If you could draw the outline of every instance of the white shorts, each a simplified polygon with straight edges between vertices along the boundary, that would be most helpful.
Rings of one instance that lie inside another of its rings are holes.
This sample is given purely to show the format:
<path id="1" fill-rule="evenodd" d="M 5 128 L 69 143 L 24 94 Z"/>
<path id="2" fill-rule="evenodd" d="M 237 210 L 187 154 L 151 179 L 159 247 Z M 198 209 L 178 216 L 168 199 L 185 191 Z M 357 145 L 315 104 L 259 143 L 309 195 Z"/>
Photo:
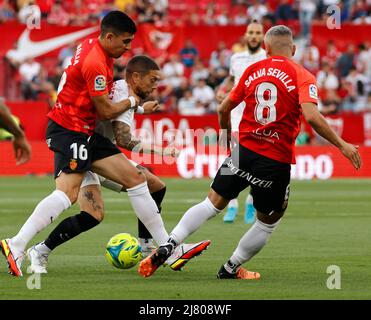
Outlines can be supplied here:
<path id="1" fill-rule="evenodd" d="M 105 178 L 93 172 L 89 171 L 88 170 L 85 174 L 85 175 L 80 188 L 81 188 L 92 185 L 101 185 L 104 187 L 117 192 L 121 192 L 123 188 L 123 186 L 115 182 Z M 128 159 L 133 166 L 136 167 L 139 165 L 137 163 L 129 159 Z"/>

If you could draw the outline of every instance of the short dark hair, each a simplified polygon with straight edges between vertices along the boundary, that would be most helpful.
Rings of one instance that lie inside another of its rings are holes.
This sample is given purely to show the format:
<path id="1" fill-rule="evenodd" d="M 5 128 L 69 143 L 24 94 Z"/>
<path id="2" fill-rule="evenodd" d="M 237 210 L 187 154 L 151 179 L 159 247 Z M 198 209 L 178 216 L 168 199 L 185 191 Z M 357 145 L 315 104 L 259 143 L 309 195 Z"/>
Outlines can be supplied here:
<path id="1" fill-rule="evenodd" d="M 158 65 L 154 60 L 147 56 L 143 55 L 137 55 L 130 59 L 126 67 L 126 72 L 129 73 L 137 72 L 141 74 L 147 74 L 149 71 L 154 70 L 160 70 L 159 66 Z"/>
<path id="2" fill-rule="evenodd" d="M 109 32 L 111 32 L 117 35 L 120 34 L 124 33 L 135 34 L 137 30 L 137 28 L 134 22 L 129 16 L 124 13 L 120 11 L 111 11 L 102 19 L 101 26 L 101 34 L 104 35 L 108 33 Z"/>
<path id="3" fill-rule="evenodd" d="M 292 31 L 286 26 L 282 25 L 278 25 L 273 27 L 272 27 L 267 31 L 266 36 L 288 36 L 292 38 Z"/>

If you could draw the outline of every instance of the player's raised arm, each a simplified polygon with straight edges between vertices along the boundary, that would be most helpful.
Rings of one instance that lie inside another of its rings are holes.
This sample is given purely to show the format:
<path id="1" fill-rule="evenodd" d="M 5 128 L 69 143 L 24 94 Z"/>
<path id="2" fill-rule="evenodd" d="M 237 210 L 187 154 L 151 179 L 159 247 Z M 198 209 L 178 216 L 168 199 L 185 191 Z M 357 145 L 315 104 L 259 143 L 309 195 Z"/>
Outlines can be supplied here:
<path id="1" fill-rule="evenodd" d="M 107 93 L 106 95 L 92 97 L 92 100 L 97 111 L 98 116 L 102 120 L 108 120 L 116 118 L 121 114 L 126 111 L 132 108 L 135 109 L 139 106 L 139 97 L 133 95 L 126 99 L 117 103 L 112 103 L 109 98 Z"/>
<path id="2" fill-rule="evenodd" d="M 11 114 L 8 109 L 0 99 L 0 127 L 3 128 L 9 132 L 14 135 L 13 144 L 14 152 L 16 160 L 17 165 L 26 163 L 30 160 L 31 156 L 31 148 L 28 142 L 22 129 L 16 124 L 12 118 Z"/>
<path id="3" fill-rule="evenodd" d="M 230 75 L 229 76 L 225 78 L 218 88 L 216 92 L 216 98 L 218 103 L 221 103 L 232 89 L 234 84 L 234 76 Z"/>
<path id="4" fill-rule="evenodd" d="M 323 116 L 318 110 L 316 104 L 312 103 L 302 103 L 301 105 L 303 113 L 305 119 L 313 128 L 318 134 L 327 140 L 335 146 L 342 152 L 344 156 L 348 158 L 357 170 L 361 167 L 361 159 L 360 155 L 358 151 L 358 146 L 353 145 L 348 143 L 338 136 L 334 131 L 328 124 L 326 120 Z"/>

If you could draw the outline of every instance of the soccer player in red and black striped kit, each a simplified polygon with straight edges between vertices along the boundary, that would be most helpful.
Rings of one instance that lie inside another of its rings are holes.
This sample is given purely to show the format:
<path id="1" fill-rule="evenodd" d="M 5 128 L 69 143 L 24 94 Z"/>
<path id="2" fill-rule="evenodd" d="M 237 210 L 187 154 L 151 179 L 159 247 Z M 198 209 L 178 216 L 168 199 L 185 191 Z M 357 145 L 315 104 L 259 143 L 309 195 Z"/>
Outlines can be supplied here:
<path id="1" fill-rule="evenodd" d="M 357 170 L 361 167 L 361 159 L 357 147 L 344 141 L 333 131 L 317 108 L 317 90 L 315 77 L 301 66 L 291 60 L 295 50 L 291 30 L 284 25 L 272 27 L 266 34 L 264 42 L 268 58 L 248 67 L 238 83 L 218 108 L 220 126 L 230 135 L 230 111 L 243 101 L 246 105 L 239 128 L 239 145 L 224 162 L 216 175 L 206 199 L 188 210 L 170 234 L 168 241 L 158 248 L 155 252 L 140 263 L 139 270 L 140 274 L 145 277 L 152 275 L 176 246 L 199 228 L 204 222 L 220 213 L 228 204 L 230 200 L 236 198 L 241 191 L 250 185 L 258 218 L 250 229 L 242 236 L 237 247 L 230 258 L 220 269 L 217 275 L 218 279 L 260 279 L 260 273 L 247 270 L 240 266 L 247 262 L 263 248 L 269 237 L 279 224 L 288 204 L 289 195 L 291 163 L 295 162 L 294 149 L 296 137 L 300 129 L 301 114 L 316 132 L 337 147 L 344 156 L 348 158 Z"/>

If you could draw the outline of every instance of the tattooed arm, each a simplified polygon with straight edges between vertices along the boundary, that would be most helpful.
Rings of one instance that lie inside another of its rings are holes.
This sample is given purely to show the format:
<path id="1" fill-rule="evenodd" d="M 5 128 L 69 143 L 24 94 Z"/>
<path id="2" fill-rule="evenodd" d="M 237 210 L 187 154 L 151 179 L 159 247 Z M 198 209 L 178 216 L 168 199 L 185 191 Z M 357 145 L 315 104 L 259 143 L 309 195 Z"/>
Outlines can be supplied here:
<path id="1" fill-rule="evenodd" d="M 134 151 L 140 153 L 145 153 L 156 154 L 160 155 L 167 156 L 177 157 L 179 152 L 176 148 L 172 147 L 163 148 L 159 146 L 152 144 L 148 144 L 144 143 L 138 139 L 135 138 L 131 133 L 130 126 L 124 122 L 118 121 L 113 121 L 112 124 L 116 142 L 118 146 L 130 151 Z"/>

